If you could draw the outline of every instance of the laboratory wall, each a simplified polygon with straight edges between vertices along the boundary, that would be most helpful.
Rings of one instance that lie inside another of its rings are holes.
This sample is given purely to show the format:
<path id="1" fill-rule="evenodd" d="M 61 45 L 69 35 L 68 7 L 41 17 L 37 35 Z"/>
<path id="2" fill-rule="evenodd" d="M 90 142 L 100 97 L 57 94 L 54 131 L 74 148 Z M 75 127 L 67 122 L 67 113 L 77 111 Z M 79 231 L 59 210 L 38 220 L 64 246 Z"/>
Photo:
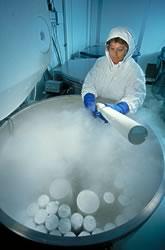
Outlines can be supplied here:
<path id="1" fill-rule="evenodd" d="M 164 29 L 165 25 L 165 18 L 164 14 L 165 4 L 165 0 L 141 0 L 137 1 L 127 0 L 123 1 L 101 0 L 53 0 L 56 7 L 59 19 L 59 23 L 57 27 L 57 31 L 62 55 L 62 62 L 64 62 L 70 58 L 74 54 L 86 47 L 94 45 L 104 44 L 106 38 L 111 28 L 115 26 L 126 26 L 130 28 L 135 37 L 137 48 L 141 55 L 138 60 L 139 63 L 145 71 L 147 63 L 156 63 L 158 55 L 161 49 L 165 44 L 165 33 Z M 54 57 L 54 63 L 56 66 L 56 60 Z"/>
<path id="2" fill-rule="evenodd" d="M 146 22 L 146 26 L 145 30 L 142 44 L 141 49 L 141 55 L 142 55 L 139 61 L 139 62 L 144 69 L 146 67 L 146 63 L 158 63 L 158 56 L 160 53 L 162 47 L 165 46 L 165 16 L 164 12 L 165 8 L 165 1 L 163 0 L 151 0 L 150 5 L 148 11 L 148 17 Z"/>
<path id="3" fill-rule="evenodd" d="M 55 11 L 57 15 L 55 35 L 59 53 L 61 56 L 61 63 L 63 63 L 67 60 L 74 54 L 78 52 L 85 47 L 89 46 L 90 42 L 90 29 L 89 31 L 90 25 L 90 10 L 92 6 L 97 6 L 90 0 L 82 0 L 84 1 L 78 0 L 54 0 Z M 61 64 L 57 57 L 55 52 L 54 45 L 53 47 L 53 55 L 51 65 L 56 66 L 56 64 Z M 54 16 L 54 13 L 50 11 L 50 15 Z M 93 20 L 97 19 L 94 16 Z M 96 1 L 93 2 L 96 3 Z"/>

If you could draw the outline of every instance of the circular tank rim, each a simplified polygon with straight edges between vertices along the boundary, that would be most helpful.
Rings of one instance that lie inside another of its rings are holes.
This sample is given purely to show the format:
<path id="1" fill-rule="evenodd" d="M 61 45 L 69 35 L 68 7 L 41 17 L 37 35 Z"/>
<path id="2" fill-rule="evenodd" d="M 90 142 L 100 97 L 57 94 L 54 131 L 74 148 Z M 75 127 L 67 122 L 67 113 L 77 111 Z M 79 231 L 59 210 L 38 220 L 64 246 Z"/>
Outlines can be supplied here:
<path id="1" fill-rule="evenodd" d="M 26 239 L 34 241 L 34 242 L 49 245 L 63 247 L 75 247 L 77 246 L 82 247 L 108 243 L 113 243 L 123 238 L 132 233 L 142 226 L 151 216 L 159 205 L 164 195 L 164 181 L 162 177 L 162 181 L 157 192 L 156 192 L 151 201 L 147 204 L 139 214 L 130 220 L 126 223 L 114 229 L 94 235 L 87 236 L 83 237 L 69 237 L 55 236 L 39 232 L 29 228 L 25 226 L 13 219 L 3 211 L 0 208 L 0 218 L 2 224 L 10 230 Z"/>
<path id="2" fill-rule="evenodd" d="M 142 226 L 151 216 L 159 205 L 165 193 L 165 185 L 164 180 L 165 173 L 164 164 L 163 165 L 162 174 L 162 178 L 158 189 L 155 193 L 153 197 L 137 216 L 131 219 L 126 223 L 114 229 L 94 235 L 87 236 L 81 237 L 69 237 L 55 236 L 39 232 L 29 228 L 25 226 L 17 221 L 13 219 L 8 215 L 0 208 L 0 223 L 16 234 L 34 242 L 52 246 L 67 247 L 74 247 L 78 246 L 81 247 L 90 246 L 98 244 L 113 243 L 123 238 L 132 233 Z M 52 97 L 48 99 L 42 100 L 40 102 L 34 103 L 23 108 L 12 114 L 8 118 L 4 120 L 0 127 L 0 130 L 7 125 L 12 127 L 12 122 L 13 122 L 12 118 L 14 118 L 21 113 L 29 109 L 33 106 L 35 106 L 43 102 L 49 102 L 56 98 Z M 68 95 L 63 98 L 70 98 L 75 97 L 75 95 Z M 162 151 L 163 163 L 164 163 L 164 157 Z M 162 148 L 160 141 L 158 140 L 160 145 L 161 150 Z M 60 96 L 55 99 L 61 98 Z"/>

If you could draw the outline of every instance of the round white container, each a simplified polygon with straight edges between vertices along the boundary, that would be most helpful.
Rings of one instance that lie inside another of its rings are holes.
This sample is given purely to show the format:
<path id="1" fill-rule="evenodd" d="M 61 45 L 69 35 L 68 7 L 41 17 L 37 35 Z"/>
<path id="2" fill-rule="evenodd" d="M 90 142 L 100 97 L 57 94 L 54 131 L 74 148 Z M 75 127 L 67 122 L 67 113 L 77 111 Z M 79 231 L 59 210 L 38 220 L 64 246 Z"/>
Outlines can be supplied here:
<path id="1" fill-rule="evenodd" d="M 43 224 L 44 223 L 47 216 L 47 211 L 44 209 L 39 209 L 35 215 L 34 218 L 34 222 L 37 224 Z"/>
<path id="2" fill-rule="evenodd" d="M 45 208 L 49 202 L 50 199 L 48 195 L 42 194 L 44 195 L 41 195 L 38 199 L 38 206 L 41 208 Z"/>
<path id="3" fill-rule="evenodd" d="M 74 232 L 80 232 L 81 229 L 83 224 L 83 216 L 79 213 L 73 213 L 71 217 L 71 222 L 72 228 Z"/>
<path id="4" fill-rule="evenodd" d="M 49 191 L 52 198 L 60 202 L 61 203 L 67 203 L 67 204 L 72 202 L 72 188 L 68 180 L 61 178 L 57 179 L 56 179 L 50 184 Z"/>
<path id="5" fill-rule="evenodd" d="M 100 201 L 96 193 L 90 190 L 84 190 L 80 192 L 77 197 L 77 206 L 80 211 L 84 214 L 93 214 L 98 210 L 100 203 Z"/>
<path id="6" fill-rule="evenodd" d="M 106 204 L 111 204 L 115 201 L 115 197 L 114 197 L 113 193 L 109 192 L 105 192 L 103 196 L 103 199 Z"/>
<path id="7" fill-rule="evenodd" d="M 48 215 L 45 220 L 45 227 L 46 227 L 48 231 L 52 231 L 56 229 L 58 226 L 59 221 L 58 217 L 54 214 L 50 215 Z"/>
<path id="8" fill-rule="evenodd" d="M 71 222 L 69 218 L 62 218 L 59 220 L 59 224 L 58 227 L 59 231 L 63 234 L 65 234 L 71 231 Z"/>
<path id="9" fill-rule="evenodd" d="M 129 205 L 131 199 L 128 195 L 122 194 L 121 193 L 118 197 L 118 200 L 120 204 L 124 207 Z"/>
<path id="10" fill-rule="evenodd" d="M 96 227 L 96 221 L 94 217 L 95 216 L 89 215 L 88 215 L 84 217 L 83 223 L 83 227 L 85 231 L 90 232 L 94 231 Z"/>
<path id="11" fill-rule="evenodd" d="M 58 214 L 60 218 L 66 218 L 70 216 L 71 214 L 71 209 L 69 205 L 65 204 L 61 204 L 58 209 Z"/>
<path id="12" fill-rule="evenodd" d="M 46 210 L 49 215 L 54 214 L 56 214 L 58 210 L 59 206 L 59 202 L 57 201 L 51 201 L 47 204 L 46 209 Z"/>

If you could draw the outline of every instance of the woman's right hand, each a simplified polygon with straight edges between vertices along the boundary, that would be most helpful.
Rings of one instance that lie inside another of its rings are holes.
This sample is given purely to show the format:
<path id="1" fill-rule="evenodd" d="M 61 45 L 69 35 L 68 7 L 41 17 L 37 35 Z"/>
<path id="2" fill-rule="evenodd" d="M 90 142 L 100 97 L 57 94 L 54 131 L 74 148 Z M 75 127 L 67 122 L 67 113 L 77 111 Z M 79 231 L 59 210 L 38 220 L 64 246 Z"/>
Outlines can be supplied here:
<path id="1" fill-rule="evenodd" d="M 96 100 L 95 95 L 91 93 L 87 93 L 84 97 L 84 104 L 87 109 L 89 109 L 92 114 L 95 118 L 99 118 L 105 122 L 106 123 L 108 123 L 108 121 L 103 117 L 101 113 L 97 111 L 96 104 Z"/>

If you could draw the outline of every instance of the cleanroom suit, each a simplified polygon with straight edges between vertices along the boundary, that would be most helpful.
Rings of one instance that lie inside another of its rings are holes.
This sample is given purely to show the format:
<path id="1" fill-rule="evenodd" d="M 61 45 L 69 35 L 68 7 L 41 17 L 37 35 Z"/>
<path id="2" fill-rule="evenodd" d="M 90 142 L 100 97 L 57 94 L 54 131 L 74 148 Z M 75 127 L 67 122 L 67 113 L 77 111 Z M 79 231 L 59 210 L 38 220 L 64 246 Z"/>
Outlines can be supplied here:
<path id="1" fill-rule="evenodd" d="M 122 61 L 117 64 L 113 64 L 106 47 L 105 53 L 106 55 L 97 59 L 94 65 L 87 75 L 84 82 L 81 94 L 82 94 L 83 101 L 86 94 L 91 93 L 96 99 L 97 97 L 108 98 L 109 103 L 117 104 L 122 102 L 128 104 L 128 111 L 131 113 L 135 113 L 142 105 L 144 101 L 146 93 L 145 78 L 144 74 L 142 70 L 132 57 L 135 50 L 135 44 L 132 36 L 126 28 L 122 27 L 117 27 L 112 29 L 106 41 L 107 42 L 113 38 L 119 37 L 123 39 L 127 43 L 129 47 L 127 53 Z"/>

